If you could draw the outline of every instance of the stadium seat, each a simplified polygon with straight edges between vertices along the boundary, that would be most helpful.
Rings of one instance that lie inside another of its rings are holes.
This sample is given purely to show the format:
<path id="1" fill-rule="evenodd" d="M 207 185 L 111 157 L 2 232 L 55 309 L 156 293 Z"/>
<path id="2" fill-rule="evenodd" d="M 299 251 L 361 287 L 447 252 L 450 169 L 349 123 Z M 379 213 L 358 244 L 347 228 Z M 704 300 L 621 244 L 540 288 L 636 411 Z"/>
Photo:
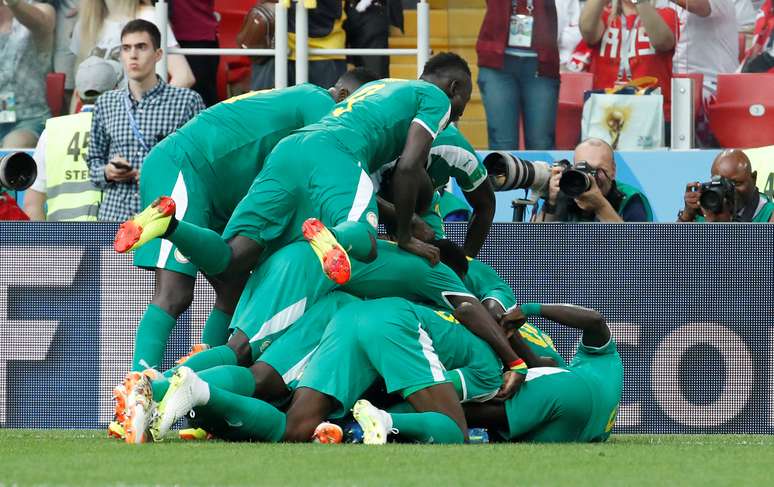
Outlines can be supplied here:
<path id="1" fill-rule="evenodd" d="M 65 73 L 52 72 L 47 74 L 46 81 L 46 99 L 52 115 L 54 117 L 60 116 L 62 114 L 64 105 Z"/>
<path id="2" fill-rule="evenodd" d="M 770 89 L 774 80 L 774 74 L 762 73 L 746 73 L 744 74 L 718 74 L 717 100 L 708 107 L 710 127 L 722 147 L 735 148 L 745 148 L 760 147 L 774 144 L 774 90 Z"/>
<path id="3" fill-rule="evenodd" d="M 561 80 L 556 126 L 556 150 L 574 149 L 579 141 L 581 133 L 581 122 L 585 92 L 592 89 L 594 76 L 590 73 L 566 73 L 561 73 Z"/>
<path id="4" fill-rule="evenodd" d="M 256 0 L 215 0 L 214 7 L 215 12 L 232 11 L 239 11 L 244 15 L 250 8 L 256 4 Z"/>
<path id="5" fill-rule="evenodd" d="M 245 81 L 251 76 L 251 62 L 247 56 L 221 56 L 217 76 L 217 86 L 218 98 L 222 100 L 230 96 L 230 86 L 236 83 Z M 233 8 L 229 10 L 219 10 L 220 20 L 218 28 L 220 48 L 233 48 L 238 47 L 236 43 L 236 37 L 242 25 L 245 13 Z"/>
<path id="6" fill-rule="evenodd" d="M 695 118 L 699 118 L 703 112 L 703 81 L 704 75 L 701 73 L 677 73 L 673 74 L 673 78 L 688 78 L 693 80 L 693 94 L 694 102 Z"/>

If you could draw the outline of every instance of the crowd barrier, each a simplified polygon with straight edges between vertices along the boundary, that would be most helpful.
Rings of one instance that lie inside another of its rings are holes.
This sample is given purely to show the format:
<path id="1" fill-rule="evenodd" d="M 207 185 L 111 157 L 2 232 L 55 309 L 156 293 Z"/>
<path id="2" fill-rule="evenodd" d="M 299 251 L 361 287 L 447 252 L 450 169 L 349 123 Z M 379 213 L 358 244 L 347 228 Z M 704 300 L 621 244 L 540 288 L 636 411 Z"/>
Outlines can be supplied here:
<path id="1" fill-rule="evenodd" d="M 569 302 L 596 308 L 607 317 L 623 358 L 625 373 L 624 397 L 615 431 L 623 433 L 774 433 L 774 334 L 774 225 L 562 225 L 495 224 L 480 259 L 493 265 L 515 289 L 518 301 Z M 7 427 L 99 428 L 108 423 L 111 413 L 110 391 L 130 365 L 134 331 L 152 292 L 152 273 L 132 268 L 131 257 L 114 253 L 111 246 L 116 224 L 67 224 L 1 223 L 0 228 L 0 425 Z M 165 355 L 165 366 L 188 351 L 190 344 L 196 341 L 214 297 L 208 283 L 199 278 L 193 307 L 180 318 Z M 551 335 L 564 357 L 572 356 L 578 334 L 540 321 L 536 323 Z M 465 231 L 464 223 L 446 226 L 451 237 L 460 241 Z"/>

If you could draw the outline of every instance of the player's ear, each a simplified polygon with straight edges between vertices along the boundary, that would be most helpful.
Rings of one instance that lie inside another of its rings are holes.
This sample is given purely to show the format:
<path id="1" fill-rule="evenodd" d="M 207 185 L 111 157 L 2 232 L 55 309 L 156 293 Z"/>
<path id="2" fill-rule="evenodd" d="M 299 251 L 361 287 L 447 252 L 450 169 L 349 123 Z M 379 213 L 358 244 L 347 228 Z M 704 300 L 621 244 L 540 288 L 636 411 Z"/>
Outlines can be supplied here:
<path id="1" fill-rule="evenodd" d="M 345 88 L 340 88 L 338 91 L 336 99 L 335 100 L 337 104 L 347 98 L 350 94 L 349 90 Z"/>
<path id="2" fill-rule="evenodd" d="M 460 91 L 462 87 L 462 83 L 457 79 L 453 79 L 449 81 L 448 90 L 448 95 L 450 98 L 454 98 Z"/>

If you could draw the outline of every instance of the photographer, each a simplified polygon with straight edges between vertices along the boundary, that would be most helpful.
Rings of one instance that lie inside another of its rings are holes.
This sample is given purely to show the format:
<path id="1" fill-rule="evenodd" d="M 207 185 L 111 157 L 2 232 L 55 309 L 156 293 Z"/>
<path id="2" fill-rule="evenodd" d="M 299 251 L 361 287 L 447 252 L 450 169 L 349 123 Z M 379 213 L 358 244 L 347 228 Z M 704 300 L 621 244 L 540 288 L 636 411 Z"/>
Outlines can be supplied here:
<path id="1" fill-rule="evenodd" d="M 715 159 L 711 169 L 712 181 L 702 184 L 698 182 L 688 183 L 684 197 L 685 207 L 678 213 L 678 222 L 774 222 L 774 203 L 756 187 L 757 172 L 753 171 L 749 160 L 745 153 L 740 150 L 727 150 L 720 153 Z"/>
<path id="2" fill-rule="evenodd" d="M 560 183 L 567 168 L 561 165 L 556 165 L 551 168 L 551 176 L 545 203 L 534 221 L 539 222 L 580 221 L 615 222 L 641 222 L 652 221 L 652 212 L 646 196 L 633 187 L 615 180 L 616 168 L 613 150 L 609 144 L 600 139 L 590 138 L 580 143 L 576 148 L 574 154 L 574 167 L 589 174 L 590 188 L 573 199 L 560 190 Z"/>

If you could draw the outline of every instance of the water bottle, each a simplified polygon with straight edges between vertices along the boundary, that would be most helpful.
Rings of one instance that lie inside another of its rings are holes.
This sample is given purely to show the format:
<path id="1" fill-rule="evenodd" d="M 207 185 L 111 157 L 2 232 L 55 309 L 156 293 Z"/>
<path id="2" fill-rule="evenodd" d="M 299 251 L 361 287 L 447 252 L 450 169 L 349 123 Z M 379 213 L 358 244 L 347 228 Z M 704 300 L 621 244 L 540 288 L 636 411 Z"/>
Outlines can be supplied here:
<path id="1" fill-rule="evenodd" d="M 472 428 L 468 430 L 469 444 L 482 444 L 489 443 L 489 438 L 488 434 L 487 429 L 483 428 Z"/>

